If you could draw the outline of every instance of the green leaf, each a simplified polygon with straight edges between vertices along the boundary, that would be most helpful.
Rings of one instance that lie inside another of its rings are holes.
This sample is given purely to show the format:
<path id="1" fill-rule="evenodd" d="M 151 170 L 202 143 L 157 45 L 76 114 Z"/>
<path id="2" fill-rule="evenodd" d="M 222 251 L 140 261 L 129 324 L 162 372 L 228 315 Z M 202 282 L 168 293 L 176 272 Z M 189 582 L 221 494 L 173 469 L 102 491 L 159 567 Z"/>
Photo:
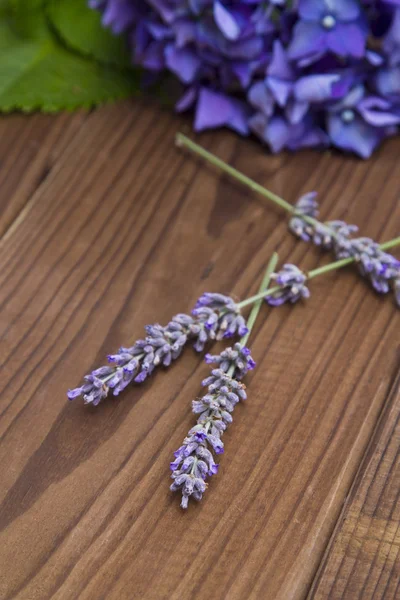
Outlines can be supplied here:
<path id="1" fill-rule="evenodd" d="M 103 27 L 101 23 L 101 16 L 99 12 L 91 9 L 87 6 L 87 0 L 49 0 L 47 10 L 50 21 L 60 38 L 67 46 L 84 55 L 92 57 L 100 62 L 117 66 L 123 68 L 131 68 L 131 57 L 124 37 L 117 37 Z"/>
<path id="2" fill-rule="evenodd" d="M 135 71 L 121 71 L 108 65 L 100 65 L 65 48 L 50 29 L 39 0 L 34 0 L 28 6 L 15 0 L 12 5 L 14 9 L 9 15 L 0 7 L 0 111 L 9 111 L 17 109 L 28 111 L 39 109 L 48 112 L 81 107 L 88 107 L 109 101 L 130 96 L 139 90 L 139 74 Z"/>

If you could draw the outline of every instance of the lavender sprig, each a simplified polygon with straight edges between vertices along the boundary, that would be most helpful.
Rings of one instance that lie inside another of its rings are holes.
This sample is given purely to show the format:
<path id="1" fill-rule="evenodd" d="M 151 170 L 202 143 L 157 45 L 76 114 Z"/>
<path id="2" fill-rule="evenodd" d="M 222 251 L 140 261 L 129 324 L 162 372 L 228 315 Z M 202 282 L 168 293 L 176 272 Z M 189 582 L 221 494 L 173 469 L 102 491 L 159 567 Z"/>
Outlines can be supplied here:
<path id="1" fill-rule="evenodd" d="M 348 261 L 339 265 L 344 266 L 353 262 L 357 263 L 361 274 L 369 280 L 375 290 L 380 293 L 387 293 L 392 289 L 394 293 L 396 302 L 400 307 L 400 261 L 384 250 L 400 244 L 400 237 L 380 245 L 369 238 L 349 238 L 358 231 L 357 226 L 348 224 L 339 220 L 330 221 L 323 223 L 318 220 L 318 205 L 315 192 L 311 192 L 301 196 L 296 205 L 292 205 L 278 195 L 265 188 L 192 141 L 179 132 L 176 137 L 176 144 L 189 150 L 225 172 L 244 185 L 292 215 L 289 224 L 289 228 L 296 236 L 305 241 L 311 241 L 327 250 L 332 250 L 337 258 Z"/>
<path id="2" fill-rule="evenodd" d="M 400 244 L 400 237 L 373 248 L 378 255 L 371 255 L 360 246 L 352 255 L 305 273 L 301 272 L 295 265 L 285 265 L 281 272 L 273 275 L 278 285 L 265 292 L 261 292 L 238 303 L 234 302 L 231 298 L 217 294 L 204 294 L 197 303 L 192 316 L 182 314 L 178 315 L 165 327 L 154 325 L 146 327 L 148 335 L 144 340 L 140 340 L 130 348 L 121 348 L 117 354 L 109 356 L 110 365 L 100 367 L 85 377 L 84 385 L 67 392 L 70 400 L 82 395 L 85 403 L 96 405 L 109 394 L 111 389 L 116 396 L 131 382 L 141 383 L 151 374 L 155 367 L 162 365 L 167 366 L 178 357 L 188 340 L 194 340 L 194 346 L 197 351 L 203 351 L 206 341 L 243 335 L 246 331 L 245 322 L 239 311 L 244 307 L 265 299 L 272 305 L 279 305 L 286 301 L 295 302 L 299 299 L 309 297 L 309 292 L 305 284 L 307 280 L 351 264 L 357 260 L 376 287 L 388 285 L 388 278 L 394 291 L 397 303 L 400 304 L 400 277 L 397 265 L 398 261 L 386 253 L 380 254 L 383 249 L 393 247 Z M 246 342 L 248 336 L 244 335 Z"/>
<path id="3" fill-rule="evenodd" d="M 397 303 L 400 307 L 400 297 L 398 291 L 398 281 L 400 277 L 400 261 L 385 251 L 373 240 L 367 237 L 350 238 L 352 234 L 358 231 L 357 226 L 348 224 L 342 221 L 329 221 L 325 223 L 316 222 L 311 224 L 305 217 L 312 217 L 316 219 L 318 215 L 318 205 L 315 199 L 316 194 L 312 193 L 302 196 L 296 204 L 296 213 L 289 223 L 289 229 L 304 241 L 310 241 L 326 250 L 332 250 L 337 259 L 351 258 L 355 261 L 362 276 L 366 277 L 378 293 L 385 294 L 393 289 Z"/>
<path id="4" fill-rule="evenodd" d="M 206 360 L 208 364 L 216 364 L 217 368 L 212 370 L 211 374 L 201 384 L 208 389 L 203 397 L 192 402 L 193 412 L 198 415 L 196 426 L 191 428 L 183 443 L 174 454 L 175 459 L 170 465 L 173 482 L 169 489 L 173 491 L 180 491 L 182 495 L 181 507 L 186 510 L 190 498 L 200 501 L 207 487 L 206 479 L 217 473 L 219 465 L 215 462 L 214 455 L 222 454 L 224 450 L 224 445 L 221 438 L 228 425 L 232 422 L 232 413 L 238 401 L 246 399 L 245 386 L 241 381 L 249 370 L 253 370 L 256 364 L 245 344 L 253 326 L 262 302 L 258 299 L 254 304 L 248 320 L 248 331 L 239 342 L 216 355 L 206 354 Z M 260 287 L 259 293 L 265 293 L 269 283 L 271 275 L 277 263 L 277 257 L 275 253 L 270 261 L 264 278 Z"/>
<path id="5" fill-rule="evenodd" d="M 150 376 L 156 367 L 161 366 L 168 367 L 172 361 L 176 360 L 189 340 L 194 341 L 195 351 L 202 352 L 206 343 L 210 340 L 218 340 L 235 336 L 244 336 L 247 332 L 246 323 L 233 299 L 221 294 L 206 293 L 199 298 L 191 315 L 183 314 L 176 315 L 165 327 L 158 324 L 145 326 L 147 335 L 145 339 L 136 341 L 132 347 L 121 347 L 117 353 L 107 356 L 110 364 L 96 369 L 84 377 L 84 385 L 68 391 L 68 398 L 72 400 L 79 396 L 83 396 L 84 403 L 96 406 L 112 391 L 115 397 L 128 386 L 131 382 L 142 383 Z"/>
<path id="6" fill-rule="evenodd" d="M 249 349 L 238 343 L 233 348 L 229 348 L 220 354 L 212 357 L 208 354 L 207 363 L 216 362 L 220 368 L 213 369 L 210 376 L 203 381 L 202 385 L 208 388 L 206 394 L 199 400 L 194 400 L 192 404 L 194 413 L 199 415 L 196 425 L 190 430 L 181 447 L 174 453 L 175 459 L 170 465 L 172 472 L 173 482 L 170 489 L 174 491 L 180 490 L 182 494 L 181 507 L 186 510 L 190 496 L 199 501 L 207 487 L 206 478 L 218 473 L 218 466 L 215 462 L 212 452 L 218 455 L 223 453 L 224 445 L 221 438 L 228 425 L 232 422 L 232 413 L 238 401 L 246 399 L 245 386 L 239 381 L 249 370 L 254 368 L 255 363 L 251 357 Z M 237 356 L 236 360 L 233 355 Z"/>

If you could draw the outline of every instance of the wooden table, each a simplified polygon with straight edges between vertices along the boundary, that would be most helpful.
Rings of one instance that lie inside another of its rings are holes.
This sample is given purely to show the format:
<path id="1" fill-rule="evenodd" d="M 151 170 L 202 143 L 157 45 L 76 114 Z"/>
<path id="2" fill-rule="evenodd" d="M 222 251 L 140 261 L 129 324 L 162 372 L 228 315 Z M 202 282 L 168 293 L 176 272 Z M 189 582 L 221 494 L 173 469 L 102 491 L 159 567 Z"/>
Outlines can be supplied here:
<path id="1" fill-rule="evenodd" d="M 134 101 L 87 113 L 53 116 L 6 116 L 0 120 L 1 346 L 1 481 L 0 598 L 5 599 L 207 599 L 391 599 L 400 597 L 400 492 L 399 314 L 391 298 L 377 297 L 351 268 L 313 280 L 311 300 L 295 307 L 263 308 L 250 344 L 259 367 L 248 378 L 249 401 L 237 408 L 233 424 L 225 436 L 226 452 L 202 502 L 182 513 L 178 496 L 169 492 L 169 461 L 193 422 L 191 400 L 197 396 L 208 367 L 189 347 L 172 368 L 94 409 L 66 401 L 66 390 L 78 384 L 85 373 L 104 362 L 106 354 L 143 336 L 145 323 L 166 323 L 174 313 L 188 311 L 203 291 L 218 291 L 242 298 L 256 290 L 268 257 L 276 248 L 282 262 L 289 260 L 309 269 L 330 259 L 288 234 L 286 215 L 174 146 L 174 133 L 180 129 L 189 132 L 189 123 L 146 102 Z M 400 139 L 389 141 L 367 162 L 327 152 L 271 156 L 257 144 L 225 132 L 200 135 L 200 143 L 291 202 L 306 190 L 319 190 L 323 218 L 343 218 L 360 226 L 362 233 L 383 241 L 399 234 L 400 201 Z"/>

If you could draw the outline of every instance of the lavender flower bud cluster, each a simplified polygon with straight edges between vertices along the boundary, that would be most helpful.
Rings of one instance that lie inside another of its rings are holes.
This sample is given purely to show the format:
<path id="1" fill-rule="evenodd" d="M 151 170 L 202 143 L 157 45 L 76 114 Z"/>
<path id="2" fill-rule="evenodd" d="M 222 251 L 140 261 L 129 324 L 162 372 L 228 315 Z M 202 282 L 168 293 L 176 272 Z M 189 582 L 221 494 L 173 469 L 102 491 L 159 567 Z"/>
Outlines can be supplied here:
<path id="1" fill-rule="evenodd" d="M 195 109 L 194 127 L 197 131 L 226 126 L 245 136 L 251 131 L 275 153 L 285 148 L 295 151 L 302 148 L 334 146 L 367 159 L 384 138 L 398 134 L 400 121 L 400 0 L 195 0 L 89 0 L 90 6 L 101 11 L 103 24 L 119 34 L 124 33 L 131 50 L 133 62 L 151 73 L 170 72 L 182 83 L 183 94 L 177 104 L 177 110 Z"/>
<path id="2" fill-rule="evenodd" d="M 265 297 L 266 302 L 272 306 L 279 306 L 287 302 L 296 303 L 300 298 L 309 299 L 310 293 L 306 284 L 307 280 L 307 276 L 295 265 L 291 264 L 285 264 L 279 272 L 271 274 L 271 279 L 275 280 L 279 287 L 279 289 L 270 294 Z"/>
<path id="3" fill-rule="evenodd" d="M 246 399 L 245 387 L 240 381 L 248 371 L 255 367 L 255 363 L 250 354 L 250 350 L 236 342 L 233 348 L 228 348 L 220 354 L 215 356 L 207 355 L 206 359 L 207 363 L 216 363 L 219 367 L 213 370 L 210 376 L 203 381 L 202 385 L 208 388 L 207 393 L 200 399 L 192 401 L 193 412 L 198 415 L 197 424 L 190 430 L 181 447 L 174 453 L 175 459 L 170 465 L 173 481 L 170 490 L 182 492 L 181 508 L 187 509 L 190 496 L 199 502 L 207 486 L 206 479 L 218 472 L 218 466 L 215 462 L 213 453 L 217 455 L 223 453 L 224 445 L 221 438 L 228 425 L 232 422 L 232 413 L 238 401 Z"/>
<path id="4" fill-rule="evenodd" d="M 255 368 L 255 363 L 250 355 L 250 351 L 247 347 L 243 346 L 239 343 L 236 343 L 233 347 L 229 347 L 219 354 L 217 355 L 206 354 L 205 359 L 206 363 L 211 364 L 217 364 L 219 369 L 228 374 L 229 369 L 234 368 L 235 370 L 235 379 L 240 380 L 247 374 L 248 370 Z"/>
<path id="5" fill-rule="evenodd" d="M 400 279 L 400 261 L 388 253 L 382 250 L 376 242 L 369 238 L 365 237 L 362 237 L 351 240 L 339 238 L 335 246 L 335 253 L 337 258 L 354 258 L 358 266 L 361 275 L 367 278 L 378 293 L 385 294 L 393 288 L 396 302 L 400 307 L 400 295 L 398 292 L 398 283 Z"/>
<path id="6" fill-rule="evenodd" d="M 244 318 L 240 315 L 240 310 L 231 298 L 220 294 L 207 293 L 200 297 L 191 315 L 183 314 L 176 315 L 165 327 L 158 324 L 145 326 L 147 335 L 145 339 L 136 341 L 132 347 L 121 347 L 117 353 L 108 356 L 109 365 L 100 367 L 84 377 L 84 385 L 68 391 L 68 398 L 71 400 L 81 395 L 86 404 L 98 405 L 100 401 L 107 397 L 111 389 L 115 397 L 132 382 L 143 383 L 159 365 L 167 367 L 178 357 L 189 340 L 193 340 L 195 351 L 202 352 L 207 341 L 237 336 L 243 336 L 247 331 Z"/>
<path id="7" fill-rule="evenodd" d="M 289 229 L 298 237 L 305 241 L 310 241 L 326 250 L 331 250 L 337 259 L 353 258 L 358 266 L 361 275 L 367 278 L 378 293 L 387 294 L 392 288 L 397 303 L 400 307 L 399 283 L 400 279 L 400 261 L 387 252 L 383 251 L 377 243 L 371 239 L 366 237 L 351 238 L 351 235 L 358 231 L 358 227 L 338 220 L 324 223 L 317 221 L 313 223 L 308 222 L 304 217 L 311 217 L 316 220 L 318 213 L 318 205 L 315 199 L 316 194 L 312 192 L 301 197 L 296 204 L 296 211 L 289 223 Z"/>

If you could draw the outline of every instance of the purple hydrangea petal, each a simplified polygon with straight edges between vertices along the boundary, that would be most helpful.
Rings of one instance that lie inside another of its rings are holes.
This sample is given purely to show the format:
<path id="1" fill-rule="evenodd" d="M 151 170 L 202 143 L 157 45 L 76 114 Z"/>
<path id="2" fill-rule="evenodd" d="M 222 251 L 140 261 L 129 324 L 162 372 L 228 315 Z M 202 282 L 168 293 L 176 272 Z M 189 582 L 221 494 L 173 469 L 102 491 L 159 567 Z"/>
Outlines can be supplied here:
<path id="1" fill-rule="evenodd" d="M 326 35 L 322 28 L 317 23 L 300 21 L 295 25 L 292 39 L 288 49 L 288 55 L 293 60 L 297 60 L 306 57 L 318 56 L 320 53 L 325 51 L 327 46 Z"/>
<path id="2" fill-rule="evenodd" d="M 195 126 L 195 131 L 201 131 L 205 129 L 214 128 L 226 125 L 243 134 L 247 134 L 248 130 L 247 115 L 245 107 L 243 104 L 225 95 L 210 90 L 206 88 L 201 88 L 199 95 L 196 111 Z"/>
<path id="3" fill-rule="evenodd" d="M 332 98 L 332 90 L 333 84 L 337 82 L 341 77 L 337 74 L 317 74 L 315 75 L 309 75 L 299 78 L 294 85 L 294 93 L 297 99 L 304 102 L 321 102 L 329 100 Z"/>
<path id="4" fill-rule="evenodd" d="M 192 50 L 185 48 L 177 48 L 172 45 L 168 45 L 165 51 L 166 64 L 172 72 L 173 72 L 185 83 L 191 83 L 195 80 L 197 72 L 201 64 L 199 57 Z"/>
<path id="5" fill-rule="evenodd" d="M 376 129 L 362 121 L 359 117 L 355 116 L 353 121 L 349 123 L 344 122 L 341 116 L 335 115 L 331 115 L 328 120 L 328 132 L 330 137 L 337 147 L 347 151 L 352 151 L 364 158 L 369 158 L 380 140 L 379 134 Z"/>
<path id="6" fill-rule="evenodd" d="M 214 18 L 219 28 L 226 38 L 230 40 L 237 40 L 240 34 L 240 28 L 238 24 L 232 15 L 222 3 L 217 0 L 215 0 L 213 4 Z"/>
<path id="7" fill-rule="evenodd" d="M 357 58 L 361 58 L 364 54 L 366 42 L 366 31 L 356 23 L 340 23 L 335 28 L 326 35 L 326 44 L 327 48 L 341 57 L 350 56 Z"/>

